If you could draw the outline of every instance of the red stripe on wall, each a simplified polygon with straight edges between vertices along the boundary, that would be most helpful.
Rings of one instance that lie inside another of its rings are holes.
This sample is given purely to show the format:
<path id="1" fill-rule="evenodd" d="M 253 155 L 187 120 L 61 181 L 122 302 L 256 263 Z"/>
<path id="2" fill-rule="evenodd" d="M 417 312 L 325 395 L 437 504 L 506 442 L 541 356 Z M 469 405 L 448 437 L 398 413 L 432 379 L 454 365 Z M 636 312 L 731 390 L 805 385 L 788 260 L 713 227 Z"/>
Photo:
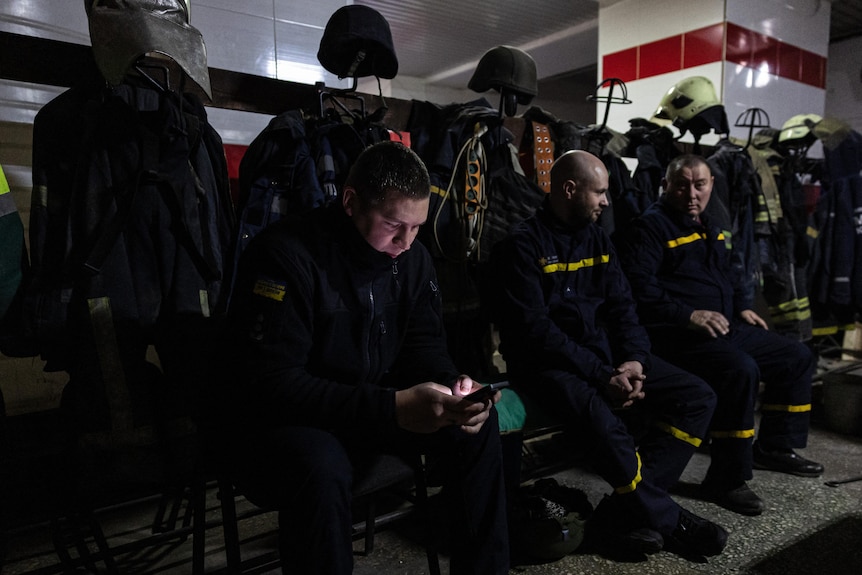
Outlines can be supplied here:
<path id="1" fill-rule="evenodd" d="M 826 58 L 764 34 L 727 22 L 717 24 L 613 53 L 603 56 L 603 73 L 606 78 L 616 77 L 626 81 L 645 78 L 719 61 L 724 57 L 726 61 L 760 70 L 765 70 L 774 75 L 825 89 Z"/>
<path id="2" fill-rule="evenodd" d="M 624 82 L 627 82 L 638 79 L 637 73 L 638 67 L 638 47 L 628 49 L 604 56 L 603 61 L 604 76 L 607 78 L 618 78 Z"/>
<path id="3" fill-rule="evenodd" d="M 710 26 L 683 34 L 683 69 L 689 68 L 721 60 L 723 55 L 724 33 L 724 27 L 722 23 Z"/>
<path id="4" fill-rule="evenodd" d="M 682 69 L 683 37 L 679 35 L 643 45 L 639 47 L 640 52 L 639 57 L 638 78 L 654 76 Z"/>

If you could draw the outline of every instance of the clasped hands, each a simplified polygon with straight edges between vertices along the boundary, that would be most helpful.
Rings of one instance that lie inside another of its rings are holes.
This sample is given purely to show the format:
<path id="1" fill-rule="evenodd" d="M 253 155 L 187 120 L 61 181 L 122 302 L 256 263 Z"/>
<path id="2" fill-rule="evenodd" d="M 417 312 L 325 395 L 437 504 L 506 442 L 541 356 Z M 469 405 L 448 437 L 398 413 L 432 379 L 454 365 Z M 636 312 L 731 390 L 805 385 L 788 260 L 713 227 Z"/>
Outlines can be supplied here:
<path id="1" fill-rule="evenodd" d="M 646 378 L 642 364 L 637 361 L 628 361 L 623 363 L 616 368 L 605 386 L 605 396 L 612 406 L 618 408 L 629 408 L 635 401 L 643 399 L 645 395 L 643 384 Z"/>

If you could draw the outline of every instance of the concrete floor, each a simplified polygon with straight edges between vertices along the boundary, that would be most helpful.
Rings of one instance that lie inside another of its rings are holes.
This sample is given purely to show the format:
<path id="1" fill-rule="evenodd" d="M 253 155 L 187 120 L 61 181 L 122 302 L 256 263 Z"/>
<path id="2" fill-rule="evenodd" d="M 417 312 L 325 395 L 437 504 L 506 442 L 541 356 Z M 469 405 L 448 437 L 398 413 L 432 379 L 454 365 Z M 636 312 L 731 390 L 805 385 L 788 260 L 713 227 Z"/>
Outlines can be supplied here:
<path id="1" fill-rule="evenodd" d="M 686 469 L 675 497 L 683 506 L 724 526 L 731 533 L 725 553 L 704 563 L 694 563 L 663 551 L 640 563 L 613 562 L 596 555 L 576 553 L 553 563 L 514 566 L 509 573 L 526 575 L 637 574 L 679 575 L 697 573 L 754 575 L 827 573 L 834 575 L 862 573 L 862 481 L 831 487 L 823 482 L 862 475 L 862 437 L 840 435 L 827 430 L 814 421 L 808 447 L 800 453 L 825 464 L 826 472 L 822 478 L 801 478 L 759 470 L 749 485 L 767 502 L 767 511 L 759 517 L 744 517 L 694 498 L 692 489 L 703 476 L 709 459 L 707 453 L 697 452 Z M 110 548 L 121 551 L 114 556 L 119 574 L 191 574 L 191 537 L 124 551 L 124 547 L 151 536 L 150 528 L 157 504 L 153 499 L 145 499 L 131 505 L 99 512 L 97 516 Z M 374 553 L 366 557 L 361 555 L 362 541 L 356 541 L 355 575 L 419 575 L 429 572 L 423 548 L 415 539 L 416 526 L 409 516 L 382 528 L 377 534 Z M 64 572 L 52 544 L 51 524 L 43 523 L 11 531 L 5 543 L 5 563 L 0 563 L 2 575 L 45 575 Z M 267 514 L 240 522 L 243 559 L 265 556 L 275 549 L 275 515 Z M 608 489 L 598 477 L 581 469 L 571 468 L 551 474 L 560 482 L 584 490 L 595 505 Z M 206 531 L 206 573 L 223 571 L 225 560 L 221 527 L 215 526 Z M 787 548 L 801 550 L 781 565 L 757 565 Z M 805 538 L 845 519 L 851 521 L 849 529 L 842 522 L 809 548 L 802 547 Z M 219 520 L 219 508 L 214 489 L 208 490 L 208 520 Z M 267 574 L 280 573 L 276 567 L 260 567 L 251 572 Z M 448 570 L 447 557 L 440 557 L 444 575 Z M 241 499 L 240 510 L 248 507 Z"/>

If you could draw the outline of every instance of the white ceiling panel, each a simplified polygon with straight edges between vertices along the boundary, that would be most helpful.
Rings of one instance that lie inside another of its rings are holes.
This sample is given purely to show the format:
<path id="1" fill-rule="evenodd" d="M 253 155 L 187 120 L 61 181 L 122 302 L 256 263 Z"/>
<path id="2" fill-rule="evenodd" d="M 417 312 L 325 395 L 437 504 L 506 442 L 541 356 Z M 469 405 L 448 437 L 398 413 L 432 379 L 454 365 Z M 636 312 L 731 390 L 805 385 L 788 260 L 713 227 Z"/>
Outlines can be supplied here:
<path id="1" fill-rule="evenodd" d="M 574 36 L 583 32 L 595 34 L 598 14 L 598 3 L 594 0 L 545 0 L 530 2 L 519 0 L 361 0 L 356 3 L 375 8 L 389 22 L 399 63 L 399 74 L 426 79 L 432 78 L 436 84 L 460 87 L 465 86 L 477 62 L 486 51 L 498 45 L 511 45 L 531 53 L 530 48 L 545 48 L 556 41 L 570 41 Z M 541 66 L 536 66 L 540 78 L 544 76 Z M 594 52 L 587 65 L 596 62 Z M 561 48 L 559 53 L 567 53 Z"/>

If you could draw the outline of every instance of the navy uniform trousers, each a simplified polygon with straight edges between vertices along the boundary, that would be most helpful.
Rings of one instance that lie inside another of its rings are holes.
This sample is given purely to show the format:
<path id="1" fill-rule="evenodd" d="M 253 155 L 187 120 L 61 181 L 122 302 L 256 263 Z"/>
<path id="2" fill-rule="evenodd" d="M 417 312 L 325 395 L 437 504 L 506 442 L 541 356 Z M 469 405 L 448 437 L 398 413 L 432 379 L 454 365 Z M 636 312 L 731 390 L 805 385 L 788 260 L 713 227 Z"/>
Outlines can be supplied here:
<path id="1" fill-rule="evenodd" d="M 666 492 L 675 484 L 707 432 L 715 405 L 715 394 L 704 381 L 653 356 L 653 364 L 647 373 L 644 387 L 646 396 L 629 409 L 613 409 L 597 388 L 568 371 L 550 369 L 528 378 L 509 377 L 526 383 L 518 388 L 530 396 L 542 409 L 565 422 L 578 447 L 586 450 L 588 458 L 598 473 L 613 487 L 616 504 L 630 510 L 630 524 L 619 528 L 651 527 L 664 535 L 672 533 L 677 524 L 680 508 Z"/>
<path id="2" fill-rule="evenodd" d="M 807 346 L 785 336 L 735 320 L 728 335 L 715 338 L 704 337 L 687 330 L 664 330 L 650 332 L 654 353 L 707 381 L 717 394 L 718 401 L 710 431 L 712 462 L 705 481 L 730 486 L 752 478 L 752 443 L 755 433 L 755 410 L 760 383 L 764 383 L 758 441 L 766 449 L 802 448 L 806 446 L 811 406 L 811 381 L 816 365 L 816 358 Z"/>
<path id="3" fill-rule="evenodd" d="M 286 427 L 220 440 L 226 442 L 227 456 L 223 464 L 246 497 L 256 505 L 279 511 L 279 543 L 283 572 L 307 575 L 350 575 L 353 567 L 351 495 L 353 478 L 361 474 L 363 465 L 373 454 L 372 450 L 404 455 L 424 453 L 434 460 L 442 481 L 447 523 L 446 537 L 450 546 L 450 574 L 455 575 L 505 575 L 509 568 L 508 539 L 500 440 L 496 409 L 476 435 L 469 435 L 454 427 L 446 428 L 432 434 L 416 434 L 400 431 L 383 438 L 358 432 L 342 437 L 321 429 L 306 427 Z"/>

